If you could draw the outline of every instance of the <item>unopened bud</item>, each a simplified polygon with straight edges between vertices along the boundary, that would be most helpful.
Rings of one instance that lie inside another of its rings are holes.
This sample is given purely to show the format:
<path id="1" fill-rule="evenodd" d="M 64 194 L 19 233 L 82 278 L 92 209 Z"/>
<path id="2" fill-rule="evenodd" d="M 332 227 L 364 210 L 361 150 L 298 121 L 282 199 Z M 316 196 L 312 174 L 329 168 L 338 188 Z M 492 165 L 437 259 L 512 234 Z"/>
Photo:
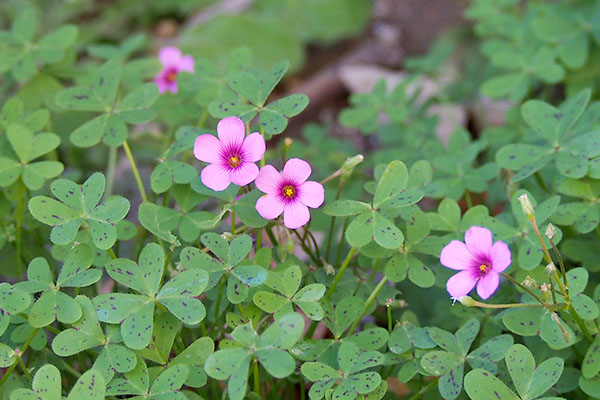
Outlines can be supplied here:
<path id="1" fill-rule="evenodd" d="M 522 209 L 524 214 L 530 221 L 534 221 L 535 219 L 535 212 L 532 204 L 527 194 L 523 194 L 518 197 L 518 199 L 521 204 Z"/>
<path id="2" fill-rule="evenodd" d="M 545 236 L 550 240 L 551 240 L 554 238 L 555 234 L 555 228 L 550 222 L 547 227 L 545 232 Z"/>
<path id="3" fill-rule="evenodd" d="M 294 247 L 294 241 L 290 238 L 289 238 L 286 243 L 287 250 L 289 254 L 292 254 Z"/>
<path id="4" fill-rule="evenodd" d="M 552 313 L 551 314 L 551 318 L 558 326 L 561 331 L 562 335 L 566 342 L 569 342 L 571 338 L 570 339 L 570 334 L 566 331 L 562 325 L 561 321 L 557 314 L 554 312 Z"/>
<path id="5" fill-rule="evenodd" d="M 551 274 L 555 272 L 556 271 L 556 267 L 554 263 L 552 262 L 550 262 L 546 267 L 545 269 L 548 274 Z"/>
<path id="6" fill-rule="evenodd" d="M 461 304 L 465 306 L 470 307 L 475 305 L 475 301 L 469 296 L 463 296 L 459 298 L 458 299 L 458 300 Z"/>
<path id="7" fill-rule="evenodd" d="M 294 141 L 290 138 L 286 138 L 284 141 L 282 151 L 282 155 L 284 160 L 285 160 L 293 142 Z"/>
<path id="8" fill-rule="evenodd" d="M 549 292 L 551 288 L 550 284 L 544 283 L 540 286 L 540 290 L 543 292 Z"/>
<path id="9" fill-rule="evenodd" d="M 359 154 L 352 157 L 347 158 L 344 162 L 342 166 L 342 169 L 346 172 L 350 172 L 358 165 L 364 160 L 364 156 L 360 154 Z"/>
<path id="10" fill-rule="evenodd" d="M 551 285 L 544 283 L 540 286 L 541 294 L 541 299 L 545 302 L 549 301 L 551 296 Z"/>
<path id="11" fill-rule="evenodd" d="M 334 267 L 330 264 L 326 264 L 325 267 L 325 271 L 327 275 L 332 275 L 336 272 L 335 271 Z"/>
<path id="12" fill-rule="evenodd" d="M 386 307 L 389 307 L 393 304 L 395 300 L 392 298 L 387 298 L 385 303 Z"/>
<path id="13" fill-rule="evenodd" d="M 522 284 L 527 287 L 532 287 L 536 286 L 536 282 L 532 277 L 528 275 L 525 279 L 526 280 L 523 280 Z"/>

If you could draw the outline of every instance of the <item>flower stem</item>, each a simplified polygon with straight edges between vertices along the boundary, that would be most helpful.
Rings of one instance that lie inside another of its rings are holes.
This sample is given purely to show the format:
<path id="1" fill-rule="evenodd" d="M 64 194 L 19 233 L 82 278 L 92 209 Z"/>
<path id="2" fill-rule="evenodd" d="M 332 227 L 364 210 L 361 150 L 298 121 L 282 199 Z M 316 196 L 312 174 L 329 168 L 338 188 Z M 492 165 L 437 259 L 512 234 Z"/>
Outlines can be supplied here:
<path id="1" fill-rule="evenodd" d="M 104 199 L 108 197 L 112 194 L 114 183 L 116 167 L 117 159 L 117 147 L 109 146 L 108 151 L 108 156 L 106 176 L 106 187 L 104 195 Z"/>
<path id="2" fill-rule="evenodd" d="M 556 256 L 558 260 L 562 275 L 565 291 L 568 296 L 569 290 L 568 283 L 564 261 L 560 252 L 556 246 L 553 240 L 554 239 L 549 239 L 549 241 Z"/>
<path id="3" fill-rule="evenodd" d="M 23 272 L 22 247 L 22 228 L 23 206 L 24 185 L 22 181 L 23 180 L 19 180 L 18 199 L 16 214 L 16 220 L 17 224 L 16 231 L 16 257 L 18 276 L 20 277 Z"/>
<path id="4" fill-rule="evenodd" d="M 130 148 L 127 142 L 128 141 L 124 141 L 122 146 L 129 160 L 131 167 L 133 173 L 141 196 L 144 203 L 149 201 L 148 200 L 138 168 Z"/>
<path id="5" fill-rule="evenodd" d="M 531 303 L 519 303 L 497 304 L 491 304 L 483 303 L 472 299 L 472 306 L 484 308 L 495 309 L 518 308 L 544 307 L 544 304 Z M 567 305 L 561 302 L 562 306 L 566 306 Z"/>
<path id="6" fill-rule="evenodd" d="M 389 305 L 387 305 L 387 311 L 388 327 L 388 331 L 391 335 L 393 328 L 392 318 L 391 311 L 391 306 Z"/>
<path id="7" fill-rule="evenodd" d="M 114 252 L 110 247 L 107 251 L 112 259 L 116 259 L 117 257 Z"/>
<path id="8" fill-rule="evenodd" d="M 534 298 L 542 305 L 547 308 L 549 307 L 540 297 L 527 287 L 519 282 L 511 276 L 507 274 L 501 273 L 501 276 L 507 279 L 522 289 L 529 294 Z"/>
<path id="9" fill-rule="evenodd" d="M 343 244 L 345 239 L 346 229 L 348 225 L 349 217 L 345 217 L 344 222 L 342 228 L 342 233 L 339 245 L 338 246 L 337 252 L 335 265 L 338 265 L 340 261 L 343 247 Z"/>
<path id="10" fill-rule="evenodd" d="M 35 328 L 31 333 L 23 345 L 21 349 L 21 354 L 24 354 L 33 340 L 39 329 L 40 328 Z M 18 364 L 18 360 L 15 360 L 11 366 L 9 368 L 4 374 L 4 375 L 0 380 L 0 388 L 2 387 Z"/>
<path id="11" fill-rule="evenodd" d="M 329 260 L 329 257 L 331 245 L 332 240 L 333 232 L 335 225 L 336 217 L 332 215 L 330 223 L 329 230 L 329 231 L 326 248 L 326 252 L 325 256 L 326 260 Z M 339 200 L 345 180 L 341 179 L 338 185 L 336 196 L 335 200 Z"/>
<path id="12" fill-rule="evenodd" d="M 235 233 L 235 220 L 236 216 L 235 209 L 232 209 L 230 213 L 231 217 L 231 234 L 234 235 Z"/>
<path id="13" fill-rule="evenodd" d="M 329 299 L 331 296 L 343 274 L 345 270 L 348 266 L 357 249 L 356 247 L 352 247 L 348 253 L 336 275 L 329 289 L 326 294 L 326 298 Z"/>
<path id="14" fill-rule="evenodd" d="M 220 283 L 218 295 L 216 303 L 214 319 L 215 325 L 218 318 L 220 305 L 225 285 L 225 280 L 223 276 Z"/>
<path id="15" fill-rule="evenodd" d="M 569 303 L 568 307 L 568 311 L 571 316 L 576 322 L 582 331 L 587 340 L 591 343 L 593 342 L 593 339 L 585 323 L 581 318 L 573 307 L 572 304 Z"/>
<path id="16" fill-rule="evenodd" d="M 259 373 L 258 360 L 254 358 L 253 362 L 253 366 L 254 384 L 254 392 L 257 394 L 259 398 L 263 398 L 261 397 L 260 382 L 260 377 Z"/>
<path id="17" fill-rule="evenodd" d="M 353 334 L 355 330 L 364 316 L 368 309 L 375 300 L 377 296 L 387 281 L 387 277 L 383 277 L 373 290 L 367 300 L 363 309 L 361 313 L 354 322 L 348 331 L 348 336 Z"/>

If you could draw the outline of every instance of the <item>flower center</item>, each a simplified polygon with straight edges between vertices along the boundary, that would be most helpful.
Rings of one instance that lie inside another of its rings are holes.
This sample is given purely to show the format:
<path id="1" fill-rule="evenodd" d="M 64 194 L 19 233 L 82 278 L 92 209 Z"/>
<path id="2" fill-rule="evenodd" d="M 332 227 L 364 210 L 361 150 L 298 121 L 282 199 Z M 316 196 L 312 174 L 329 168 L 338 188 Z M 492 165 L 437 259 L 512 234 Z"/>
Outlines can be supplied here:
<path id="1" fill-rule="evenodd" d="M 228 162 L 231 168 L 235 168 L 239 166 L 242 162 L 242 161 L 241 157 L 237 155 L 232 155 L 234 156 L 230 156 Z"/>
<path id="2" fill-rule="evenodd" d="M 177 72 L 174 70 L 170 70 L 166 75 L 165 77 L 168 82 L 171 83 L 175 81 L 176 81 L 177 77 Z"/>
<path id="3" fill-rule="evenodd" d="M 490 265 L 486 263 L 485 264 L 481 264 L 479 267 L 480 274 L 483 276 L 485 276 L 489 270 L 490 269 Z"/>
<path id="4" fill-rule="evenodd" d="M 294 187 L 290 185 L 286 185 L 283 189 L 283 195 L 288 198 L 292 198 L 295 196 L 296 192 L 296 191 Z"/>

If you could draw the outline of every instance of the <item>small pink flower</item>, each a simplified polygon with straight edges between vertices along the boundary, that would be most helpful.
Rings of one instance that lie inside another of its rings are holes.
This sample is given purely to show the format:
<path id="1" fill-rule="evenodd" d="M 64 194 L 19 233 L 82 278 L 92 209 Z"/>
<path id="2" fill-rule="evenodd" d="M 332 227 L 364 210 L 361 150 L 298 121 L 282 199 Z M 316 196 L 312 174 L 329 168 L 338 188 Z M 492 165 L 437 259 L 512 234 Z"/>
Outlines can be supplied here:
<path id="1" fill-rule="evenodd" d="M 176 94 L 178 90 L 177 83 L 177 77 L 180 71 L 194 72 L 194 60 L 192 56 L 188 55 L 183 56 L 181 50 L 175 47 L 170 46 L 162 48 L 159 52 L 159 60 L 161 61 L 163 68 L 159 74 L 155 77 L 154 81 L 157 85 L 160 93 L 164 93 L 166 90 Z"/>
<path id="2" fill-rule="evenodd" d="M 236 117 L 228 117 L 220 120 L 217 126 L 218 140 L 214 135 L 204 134 L 196 138 L 194 146 L 194 155 L 199 160 L 210 164 L 201 171 L 201 179 L 204 185 L 215 191 L 224 191 L 232 182 L 237 185 L 244 186 L 255 180 L 259 173 L 259 169 L 255 163 L 263 158 L 266 148 L 265 141 L 261 134 L 256 132 L 245 137 L 245 126 L 243 121 Z"/>
<path id="3" fill-rule="evenodd" d="M 275 219 L 284 212 L 284 225 L 290 229 L 296 229 L 306 224 L 310 218 L 308 207 L 315 208 L 321 206 L 324 201 L 324 189 L 322 184 L 314 181 L 306 181 L 312 172 L 309 164 L 304 160 L 293 158 L 286 162 L 282 173 L 278 172 L 272 165 L 267 165 L 262 168 L 255 182 L 257 187 L 266 194 L 260 197 L 256 204 L 256 208 L 260 215 L 267 219 Z"/>
<path id="4" fill-rule="evenodd" d="M 465 243 L 454 240 L 444 247 L 439 260 L 444 267 L 461 271 L 450 278 L 447 283 L 447 290 L 453 299 L 457 299 L 468 294 L 477 283 L 477 293 L 483 300 L 488 298 L 498 289 L 500 275 L 511 263 L 511 253 L 506 243 L 499 241 L 492 244 L 492 233 L 488 228 L 473 226 L 465 232 Z"/>

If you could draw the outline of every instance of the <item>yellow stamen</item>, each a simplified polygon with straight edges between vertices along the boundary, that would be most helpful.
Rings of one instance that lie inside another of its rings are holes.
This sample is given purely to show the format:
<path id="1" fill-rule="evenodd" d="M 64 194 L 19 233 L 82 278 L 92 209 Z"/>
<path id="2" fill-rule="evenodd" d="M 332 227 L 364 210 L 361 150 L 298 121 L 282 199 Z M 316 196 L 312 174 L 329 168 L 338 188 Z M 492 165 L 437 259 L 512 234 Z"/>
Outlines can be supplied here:
<path id="1" fill-rule="evenodd" d="M 238 167 L 241 163 L 242 161 L 240 157 L 238 156 L 231 156 L 229 159 L 229 163 L 230 167 L 234 168 Z"/>
<path id="2" fill-rule="evenodd" d="M 166 80 L 169 82 L 173 82 L 175 81 L 177 77 L 177 73 L 173 71 L 172 71 L 166 74 Z"/>
<path id="3" fill-rule="evenodd" d="M 487 272 L 490 267 L 489 265 L 485 264 L 481 264 L 479 267 L 480 271 L 483 272 Z"/>
<path id="4" fill-rule="evenodd" d="M 286 197 L 291 198 L 294 196 L 296 192 L 294 187 L 290 185 L 286 185 L 283 189 L 283 193 Z"/>

